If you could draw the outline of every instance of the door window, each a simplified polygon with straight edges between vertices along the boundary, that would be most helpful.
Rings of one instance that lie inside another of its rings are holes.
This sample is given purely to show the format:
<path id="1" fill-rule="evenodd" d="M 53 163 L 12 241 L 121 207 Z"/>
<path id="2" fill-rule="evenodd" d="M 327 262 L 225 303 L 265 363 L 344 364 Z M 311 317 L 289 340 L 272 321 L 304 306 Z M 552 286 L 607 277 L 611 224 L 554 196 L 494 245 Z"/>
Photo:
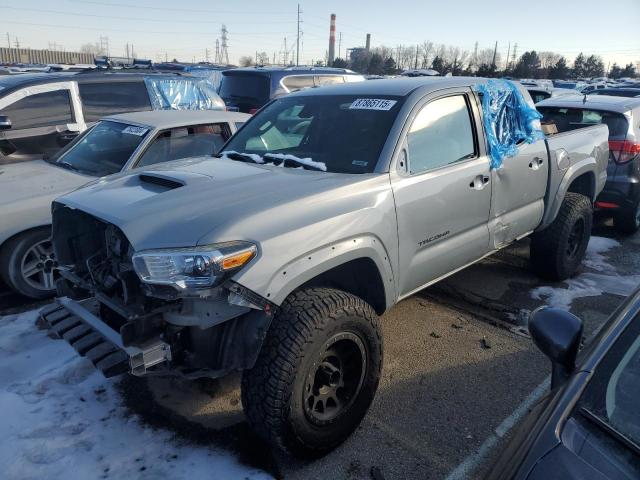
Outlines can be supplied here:
<path id="1" fill-rule="evenodd" d="M 640 411 L 638 404 L 640 397 L 640 318 L 636 318 L 600 363 L 597 368 L 579 403 L 578 409 L 589 419 L 603 427 L 624 444 L 640 451 Z"/>
<path id="2" fill-rule="evenodd" d="M 282 81 L 283 85 L 290 91 L 300 90 L 300 89 L 312 87 L 314 86 L 314 80 L 313 76 L 304 75 L 286 76 Z"/>
<path id="3" fill-rule="evenodd" d="M 151 106 L 148 93 L 144 82 L 113 82 L 105 83 L 79 83 L 79 91 L 83 107 L 85 121 L 91 122 L 96 121 L 105 116 L 119 113 L 151 110 Z"/>
<path id="4" fill-rule="evenodd" d="M 409 170 L 411 174 L 424 172 L 460 162 L 476 156 L 474 137 L 468 105 L 464 95 L 455 95 L 434 100 L 423 107 L 412 123 L 407 139 L 409 155 Z"/>
<path id="5" fill-rule="evenodd" d="M 12 130 L 60 125 L 74 122 L 70 98 L 69 90 L 64 89 L 30 95 L 23 98 L 7 106 L 0 110 L 0 115 L 4 115 L 8 116 L 12 123 Z"/>
<path id="6" fill-rule="evenodd" d="M 218 152 L 230 136 L 229 128 L 225 123 L 220 124 L 200 125 L 172 129 L 162 132 L 147 149 L 135 167 L 147 166 L 172 160 L 191 157 L 204 156 L 210 156 Z"/>

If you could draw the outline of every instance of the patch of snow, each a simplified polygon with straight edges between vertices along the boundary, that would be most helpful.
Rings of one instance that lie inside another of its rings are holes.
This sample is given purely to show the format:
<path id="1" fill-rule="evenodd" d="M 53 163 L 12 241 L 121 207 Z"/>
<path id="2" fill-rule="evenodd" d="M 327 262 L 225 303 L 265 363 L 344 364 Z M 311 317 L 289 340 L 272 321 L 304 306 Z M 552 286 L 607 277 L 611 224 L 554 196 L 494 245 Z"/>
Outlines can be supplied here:
<path id="1" fill-rule="evenodd" d="M 220 153 L 221 157 L 219 158 L 228 159 L 232 160 L 227 156 L 233 154 L 249 157 L 256 163 L 261 164 L 265 163 L 263 159 L 260 155 L 247 153 L 242 153 L 235 151 L 224 151 Z"/>
<path id="2" fill-rule="evenodd" d="M 33 311 L 24 314 L 0 317 L 0 438 L 0 461 L 3 479 L 95 479 L 100 478 L 125 479 L 197 479 L 204 478 L 227 479 L 265 479 L 270 477 L 263 472 L 240 465 L 230 453 L 190 444 L 174 437 L 170 431 L 153 429 L 144 425 L 124 407 L 113 381 L 105 379 L 88 360 L 79 356 L 64 340 L 53 340 L 35 327 L 37 312 Z"/>
<path id="3" fill-rule="evenodd" d="M 598 271 L 616 271 L 611 265 L 607 263 L 605 256 L 602 254 L 616 247 L 620 247 L 620 243 L 616 240 L 604 237 L 592 236 L 588 245 L 585 258 L 583 262 L 585 266 Z"/>
<path id="4" fill-rule="evenodd" d="M 574 300 L 579 298 L 599 296 L 605 293 L 627 296 L 635 290 L 640 283 L 640 275 L 623 276 L 618 274 L 613 266 L 608 263 L 604 253 L 621 245 L 616 240 L 594 236 L 590 239 L 583 265 L 599 273 L 586 272 L 563 282 L 564 287 L 541 286 L 531 291 L 532 298 L 544 301 L 547 305 L 563 309 L 569 310 Z"/>
<path id="5" fill-rule="evenodd" d="M 314 161 L 310 158 L 301 158 L 294 155 L 288 154 L 269 153 L 265 156 L 267 157 L 266 161 L 272 158 L 283 160 L 291 160 L 304 165 L 319 169 L 323 171 L 327 170 L 326 164 L 324 162 L 320 162 Z"/>

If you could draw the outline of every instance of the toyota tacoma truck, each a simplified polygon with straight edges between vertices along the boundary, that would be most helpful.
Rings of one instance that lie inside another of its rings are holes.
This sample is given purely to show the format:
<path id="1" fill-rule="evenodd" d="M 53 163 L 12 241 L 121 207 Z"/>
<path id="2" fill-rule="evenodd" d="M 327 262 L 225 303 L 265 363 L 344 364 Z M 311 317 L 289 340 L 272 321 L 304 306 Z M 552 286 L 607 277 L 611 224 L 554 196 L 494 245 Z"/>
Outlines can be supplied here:
<path id="1" fill-rule="evenodd" d="M 383 341 L 377 317 L 401 300 L 525 236 L 531 235 L 531 263 L 546 278 L 563 279 L 573 275 L 583 258 L 590 234 L 593 202 L 605 183 L 608 152 L 607 126 L 597 125 L 544 138 L 532 100 L 521 86 L 471 78 L 417 78 L 355 83 L 297 92 L 267 104 L 227 142 L 218 158 L 192 158 L 104 178 L 53 202 L 53 244 L 62 269 L 58 302 L 43 311 L 41 321 L 109 376 L 121 373 L 215 378 L 242 369 L 242 406 L 253 429 L 271 444 L 295 455 L 319 456 L 344 441 L 364 417 L 377 389 L 383 362 Z"/>

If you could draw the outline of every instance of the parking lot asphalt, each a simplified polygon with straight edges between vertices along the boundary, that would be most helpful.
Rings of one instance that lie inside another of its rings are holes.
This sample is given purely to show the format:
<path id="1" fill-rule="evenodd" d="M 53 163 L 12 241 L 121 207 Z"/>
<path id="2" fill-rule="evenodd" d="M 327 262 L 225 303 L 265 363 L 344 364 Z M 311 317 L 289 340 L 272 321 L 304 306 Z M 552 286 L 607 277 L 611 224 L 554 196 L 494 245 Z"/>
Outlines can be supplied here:
<path id="1" fill-rule="evenodd" d="M 585 320 L 587 335 L 591 335 L 623 299 L 625 289 L 636 280 L 640 258 L 640 235 L 618 238 L 606 222 L 600 222 L 593 232 L 608 247 L 588 257 L 588 265 L 577 278 L 554 285 L 540 280 L 528 271 L 527 242 L 518 244 L 400 303 L 381 318 L 385 345 L 385 362 L 379 390 L 369 413 L 358 430 L 340 447 L 322 459 L 309 462 L 274 456 L 267 447 L 252 435 L 244 420 L 240 403 L 239 376 L 199 383 L 165 378 L 125 379 L 120 385 L 127 405 L 149 423 L 175 431 L 176 436 L 236 452 L 241 461 L 264 469 L 275 477 L 296 479 L 445 478 L 481 478 L 509 438 L 509 428 L 518 418 L 513 412 L 524 414 L 523 404 L 544 391 L 544 382 L 549 372 L 549 364 L 523 332 L 527 312 L 545 303 L 562 303 Z M 36 307 L 5 293 L 0 299 L 0 313 Z"/>

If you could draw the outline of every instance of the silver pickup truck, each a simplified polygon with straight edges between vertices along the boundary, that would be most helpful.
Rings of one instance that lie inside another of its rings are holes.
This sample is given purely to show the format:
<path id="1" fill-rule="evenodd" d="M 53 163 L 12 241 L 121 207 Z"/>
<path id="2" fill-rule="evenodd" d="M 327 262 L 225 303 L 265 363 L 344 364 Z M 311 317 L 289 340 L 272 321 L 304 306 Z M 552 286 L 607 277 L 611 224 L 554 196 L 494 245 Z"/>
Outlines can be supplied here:
<path id="1" fill-rule="evenodd" d="M 517 144 L 517 152 L 496 166 L 487 141 L 481 90 L 486 80 L 469 78 L 416 78 L 357 83 L 298 92 L 267 104 L 228 141 L 220 157 L 174 161 L 152 169 L 114 175 L 59 198 L 53 205 L 53 241 L 64 279 L 58 285 L 61 298 L 42 313 L 42 321 L 109 376 L 121 373 L 218 377 L 242 369 L 242 404 L 253 429 L 274 445 L 295 455 L 319 455 L 337 446 L 358 426 L 374 396 L 382 370 L 383 346 L 378 316 L 404 298 L 530 234 L 532 266 L 545 277 L 559 279 L 573 275 L 582 260 L 591 233 L 593 201 L 605 183 L 608 152 L 607 127 L 600 125 Z M 537 115 L 527 91 L 516 87 L 522 105 Z M 500 125 L 488 125 L 501 138 Z"/>

